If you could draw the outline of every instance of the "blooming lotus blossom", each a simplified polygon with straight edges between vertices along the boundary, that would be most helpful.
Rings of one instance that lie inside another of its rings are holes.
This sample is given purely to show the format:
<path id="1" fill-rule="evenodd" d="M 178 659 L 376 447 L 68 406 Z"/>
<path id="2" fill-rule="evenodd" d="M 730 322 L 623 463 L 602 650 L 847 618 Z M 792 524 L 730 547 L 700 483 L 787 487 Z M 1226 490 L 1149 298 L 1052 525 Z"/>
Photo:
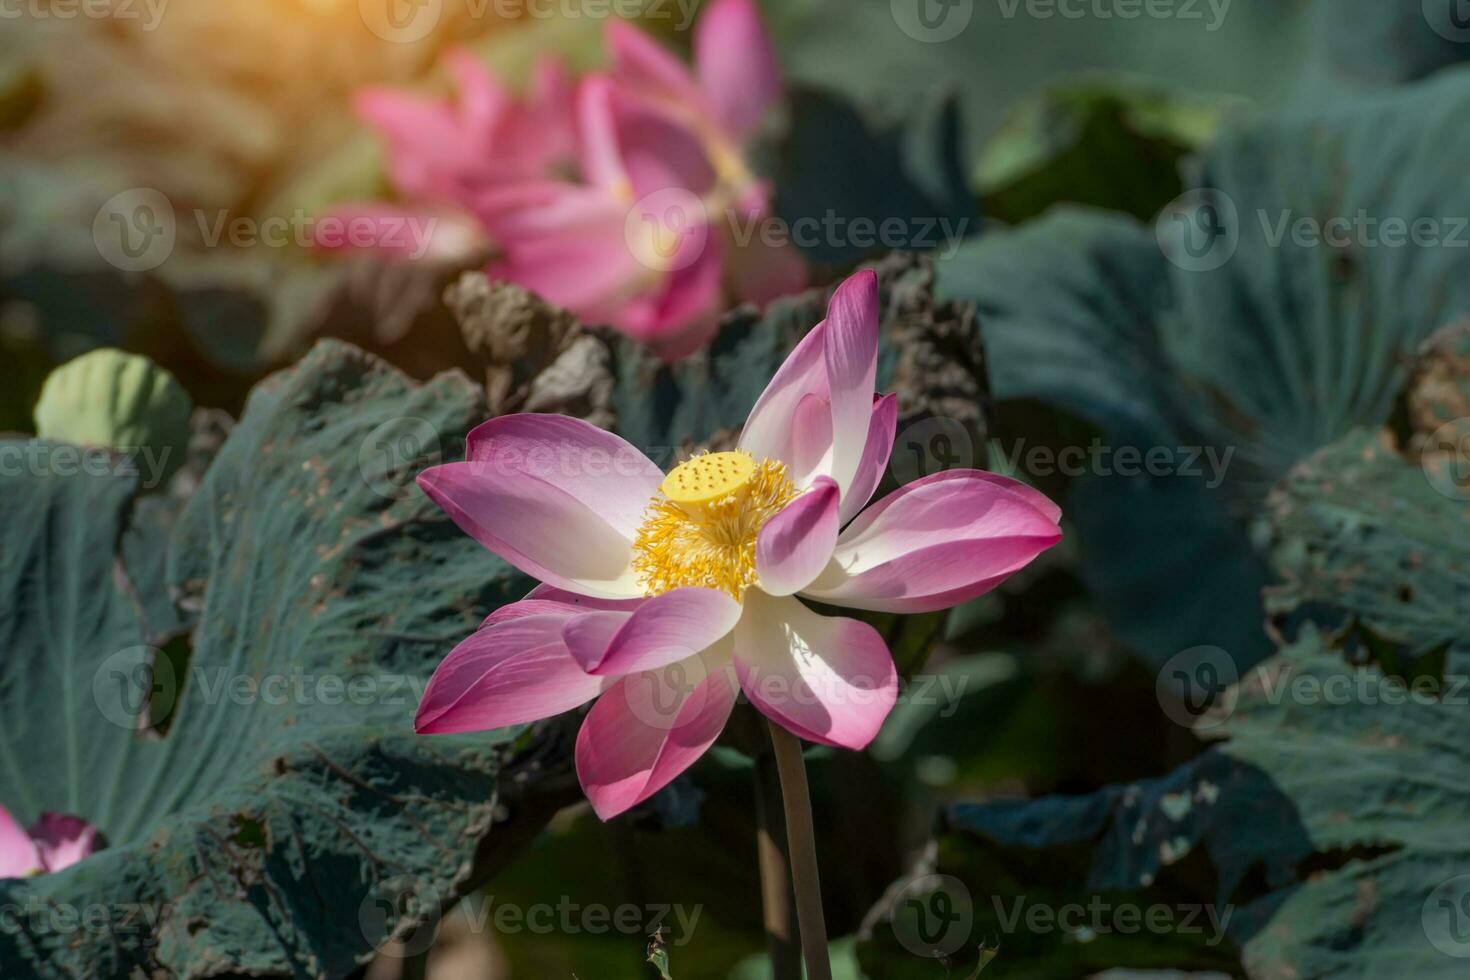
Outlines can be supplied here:
<path id="1" fill-rule="evenodd" d="M 800 599 L 857 609 L 913 613 L 945 609 L 990 590 L 1060 540 L 1058 507 L 1014 479 L 974 470 L 947 471 L 915 481 L 864 510 L 887 467 L 896 425 L 896 396 L 874 397 L 879 316 L 876 276 L 863 271 L 837 289 L 827 316 L 796 347 L 755 404 L 734 451 L 697 455 L 665 474 L 632 445 L 585 422 L 559 416 L 512 415 L 485 422 L 470 435 L 467 461 L 426 469 L 418 484 L 465 532 L 541 583 L 526 599 L 496 611 L 438 666 L 415 719 L 421 734 L 489 730 L 549 717 L 595 700 L 577 739 L 576 762 L 582 787 L 604 820 L 645 800 L 692 764 L 718 737 L 741 692 L 767 717 L 807 741 L 859 750 L 872 741 L 895 701 L 898 680 L 891 655 L 878 631 L 858 619 L 818 614 Z"/>
<path id="2" fill-rule="evenodd" d="M 24 829 L 4 807 L 0 805 L 0 879 L 23 877 L 62 870 L 90 855 L 96 848 L 97 829 L 78 817 L 45 812 L 29 830 Z"/>
<path id="3" fill-rule="evenodd" d="M 450 63 L 460 81 L 459 103 L 431 102 L 376 89 L 359 98 L 359 111 L 383 134 L 389 147 L 393 182 L 405 205 L 346 204 L 335 216 L 382 221 L 384 229 L 435 208 L 441 217 L 423 255 L 467 257 L 488 243 L 498 252 L 487 273 L 530 289 L 590 322 L 608 324 L 656 348 L 667 360 L 682 357 L 709 341 L 721 312 L 734 300 L 762 303 L 805 287 L 806 263 L 791 245 L 774 246 L 755 229 L 771 215 L 771 187 L 753 175 L 745 159 L 745 145 L 784 90 L 776 58 L 753 0 L 713 0 L 695 28 L 695 73 L 650 37 L 628 23 L 615 21 L 606 32 L 612 70 L 590 75 L 573 84 L 547 66 L 525 102 L 516 102 L 466 54 Z M 452 216 L 474 216 L 487 240 L 465 234 L 465 222 Z M 394 258 L 413 257 L 407 248 L 380 244 L 370 246 Z"/>

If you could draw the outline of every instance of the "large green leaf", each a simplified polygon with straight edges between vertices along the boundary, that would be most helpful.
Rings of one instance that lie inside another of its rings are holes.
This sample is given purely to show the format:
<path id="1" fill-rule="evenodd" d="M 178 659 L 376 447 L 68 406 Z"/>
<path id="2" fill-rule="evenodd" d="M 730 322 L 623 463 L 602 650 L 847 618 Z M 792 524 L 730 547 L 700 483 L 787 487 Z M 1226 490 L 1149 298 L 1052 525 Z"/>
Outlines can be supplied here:
<path id="1" fill-rule="evenodd" d="M 1440 69 L 1464 61 L 1470 54 L 1470 25 L 1458 0 L 1317 0 L 1312 11 L 1312 56 L 1302 84 L 1308 94 L 1321 98 L 1353 98 L 1364 88 L 1401 84 L 1421 79 Z"/>
<path id="2" fill-rule="evenodd" d="M 99 824 L 111 847 L 57 875 L 0 883 L 0 905 L 150 913 L 157 918 L 110 929 L 72 927 L 44 914 L 0 935 L 6 976 L 218 975 L 341 976 L 405 919 L 431 913 L 465 886 L 496 847 L 491 833 L 504 740 L 495 736 L 423 739 L 411 733 L 418 693 L 437 660 L 493 607 L 524 593 L 523 579 L 458 532 L 410 483 L 417 468 L 452 455 L 484 410 L 481 392 L 457 374 L 417 387 L 385 364 L 344 345 L 326 343 L 296 367 L 263 383 L 168 535 L 151 518 L 143 539 L 133 532 L 134 476 L 71 474 L 57 462 L 71 447 L 34 441 L 5 443 L 7 455 L 43 462 L 4 474 L 0 581 L 0 771 L 3 802 L 28 821 L 45 809 L 75 813 Z M 165 587 L 149 549 L 167 549 L 167 589 L 198 618 L 189 651 L 155 652 L 144 613 L 159 601 L 138 591 Z M 164 732 L 137 731 L 143 712 Z"/>
<path id="3" fill-rule="evenodd" d="M 1143 949 L 1117 939 L 1023 929 L 1001 939 L 1014 955 L 996 959 L 996 976 L 1052 975 L 1057 963 L 1229 968 L 1216 956 L 1234 946 L 1251 977 L 1459 977 L 1470 950 L 1470 848 L 1465 844 L 1470 801 L 1462 778 L 1470 726 L 1463 652 L 1470 649 L 1470 627 L 1463 616 L 1470 596 L 1470 518 L 1463 494 L 1441 492 L 1421 459 L 1404 456 L 1387 431 L 1355 431 L 1297 466 L 1270 499 L 1273 558 L 1287 580 L 1276 596 L 1277 611 L 1294 613 L 1300 635 L 1240 681 L 1197 720 L 1197 731 L 1220 744 L 1162 779 L 1111 787 L 1094 795 L 963 806 L 946 812 L 936 864 L 975 896 L 1029 897 L 1056 905 L 1101 898 L 1115 907 L 1145 907 L 1159 901 L 1209 910 L 1229 930 L 1226 944 L 1183 943 L 1183 928 L 1164 929 Z M 876 929 L 866 955 L 878 963 L 896 962 L 898 934 Z M 1392 646 L 1413 652 L 1448 648 L 1461 654 L 1409 663 Z M 1346 628 L 1328 634 L 1319 624 L 1346 620 Z M 1193 679 L 1206 685 L 1219 679 L 1203 670 Z"/>
<path id="4" fill-rule="evenodd" d="M 1128 75 L 1091 74 L 1068 78 L 1018 103 L 988 143 L 975 168 L 975 180 L 981 192 L 986 216 L 1013 223 L 1036 217 L 1052 205 L 1064 201 L 1121 211 L 1147 221 L 1184 190 L 1180 164 L 1186 155 L 1209 142 L 1228 113 L 1246 111 L 1242 100 L 1182 93 Z"/>
<path id="5" fill-rule="evenodd" d="M 1093 465 L 1075 483 L 1068 509 L 1080 526 L 1086 570 L 1113 610 L 1116 627 L 1157 663 L 1196 643 L 1223 646 L 1244 666 L 1266 654 L 1258 594 L 1266 578 L 1250 534 L 1267 489 L 1297 461 L 1355 428 L 1386 422 L 1407 376 L 1410 353 L 1427 334 L 1470 309 L 1470 277 L 1465 274 L 1470 234 L 1459 215 L 1470 214 L 1470 192 L 1450 161 L 1463 131 L 1452 122 L 1470 110 L 1470 73 L 1456 71 L 1411 89 L 1381 94 L 1327 110 L 1287 112 L 1227 132 L 1200 163 L 1199 195 L 1160 220 L 1157 231 L 1127 218 L 1061 210 L 1015 232 L 987 235 L 940 268 L 941 296 L 975 299 L 984 326 L 996 396 L 1014 403 L 1040 402 L 1096 426 L 1105 446 L 1169 451 L 1167 474 L 1108 475 Z M 1194 449 L 1216 453 L 1195 477 L 1183 470 Z M 1298 231 L 1301 222 L 1347 240 L 1338 246 Z M 1414 221 L 1427 220 L 1428 238 L 1409 238 Z M 1402 221 L 1403 238 L 1384 223 Z"/>
<path id="6" fill-rule="evenodd" d="M 1465 497 L 1438 492 L 1422 467 L 1399 456 L 1387 433 L 1357 432 L 1298 465 L 1270 499 L 1273 562 L 1285 581 L 1270 595 L 1272 611 L 1284 615 L 1307 611 L 1322 619 L 1324 608 L 1335 611 L 1338 619 L 1352 617 L 1415 654 L 1446 644 L 1461 645 L 1470 653 L 1470 629 L 1464 612 L 1470 608 L 1470 526 Z"/>
<path id="7" fill-rule="evenodd" d="M 1463 697 L 1416 695 L 1374 668 L 1353 666 L 1313 628 L 1243 680 L 1215 732 L 1228 740 L 1165 778 L 1110 788 L 1096 795 L 953 807 L 941 822 L 937 866 L 973 897 L 978 931 L 998 929 L 1002 952 L 985 975 L 1059 977 L 1058 963 L 1227 969 L 1235 946 L 1250 977 L 1447 978 L 1463 976 L 1465 895 L 1470 893 L 1470 849 L 1466 845 L 1467 792 L 1460 777 L 1470 724 Z M 1172 912 L 1169 926 L 1130 937 L 1005 925 L 997 910 L 1011 910 L 1018 895 L 1028 904 L 1102 903 L 1105 923 L 1116 923 L 1115 910 L 1165 904 Z M 880 977 L 918 976 L 885 926 L 864 951 L 864 962 L 895 965 Z M 1184 927 L 1185 910 L 1206 929 L 1201 933 Z M 1213 921 L 1226 929 L 1224 940 L 1211 944 Z"/>

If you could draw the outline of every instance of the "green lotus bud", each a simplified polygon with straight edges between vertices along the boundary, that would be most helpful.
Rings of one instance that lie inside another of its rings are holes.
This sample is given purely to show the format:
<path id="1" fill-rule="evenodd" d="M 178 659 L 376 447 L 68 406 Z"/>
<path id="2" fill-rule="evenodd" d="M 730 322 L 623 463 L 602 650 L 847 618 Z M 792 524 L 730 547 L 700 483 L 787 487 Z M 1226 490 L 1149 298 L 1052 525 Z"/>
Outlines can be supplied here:
<path id="1" fill-rule="evenodd" d="M 187 449 L 192 402 L 188 394 L 172 375 L 146 357 L 108 348 L 91 351 L 54 369 L 45 381 L 33 414 L 38 436 L 88 447 L 104 447 L 141 457 L 138 461 L 148 467 L 142 471 L 163 478 L 184 462 Z"/>

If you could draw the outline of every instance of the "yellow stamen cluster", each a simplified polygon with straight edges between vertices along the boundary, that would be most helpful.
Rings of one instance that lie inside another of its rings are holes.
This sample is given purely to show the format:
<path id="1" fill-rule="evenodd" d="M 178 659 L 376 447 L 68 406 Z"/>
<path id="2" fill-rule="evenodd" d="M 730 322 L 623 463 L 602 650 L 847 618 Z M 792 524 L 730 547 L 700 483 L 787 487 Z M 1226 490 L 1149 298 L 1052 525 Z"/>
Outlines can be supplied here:
<path id="1" fill-rule="evenodd" d="M 761 526 L 800 494 L 787 475 L 786 464 L 769 460 L 756 461 L 749 453 L 737 451 L 696 456 L 672 470 L 661 484 L 662 494 L 650 503 L 644 522 L 635 537 L 633 566 L 649 595 L 657 595 L 676 588 L 694 586 L 722 589 L 738 599 L 756 581 L 755 546 Z"/>

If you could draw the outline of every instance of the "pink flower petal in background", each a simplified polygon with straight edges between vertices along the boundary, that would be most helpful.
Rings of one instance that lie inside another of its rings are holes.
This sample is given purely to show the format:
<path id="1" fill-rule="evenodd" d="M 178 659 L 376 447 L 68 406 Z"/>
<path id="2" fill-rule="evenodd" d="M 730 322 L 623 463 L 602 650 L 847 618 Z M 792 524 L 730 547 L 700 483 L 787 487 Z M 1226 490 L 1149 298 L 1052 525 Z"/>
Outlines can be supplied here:
<path id="1" fill-rule="evenodd" d="M 44 871 L 39 849 L 31 836 L 4 807 L 0 805 L 0 879 L 24 877 Z"/>
<path id="2" fill-rule="evenodd" d="M 743 142 L 753 134 L 766 114 L 782 97 L 784 86 L 781 70 L 772 44 L 754 0 L 715 0 L 704 8 L 696 28 L 694 48 L 699 88 L 704 101 L 729 136 L 736 142 Z"/>
<path id="3" fill-rule="evenodd" d="M 79 817 L 49 812 L 43 813 L 31 828 L 25 830 L 5 807 L 0 806 L 0 879 L 27 877 L 31 875 L 61 871 L 91 855 L 98 847 L 98 832 L 96 827 Z"/>
<path id="4" fill-rule="evenodd" d="M 391 175 L 399 194 L 452 204 L 468 189 L 481 184 L 534 178 L 571 157 L 575 141 L 572 114 L 573 85 L 560 65 L 548 59 L 538 63 L 530 95 L 524 102 L 512 95 L 477 57 L 464 50 L 452 51 L 445 60 L 459 92 L 456 100 L 429 99 L 388 88 L 367 88 L 354 101 L 359 116 L 375 128 L 387 143 Z"/>
<path id="5" fill-rule="evenodd" d="M 614 78 L 632 90 L 652 97 L 693 106 L 699 103 L 701 91 L 689 69 L 670 51 L 643 31 L 626 21 L 616 19 L 609 22 L 603 38 L 611 61 Z"/>
<path id="6" fill-rule="evenodd" d="M 30 832 L 37 845 L 41 859 L 48 873 L 59 871 L 80 861 L 94 852 L 97 842 L 97 828 L 79 817 L 48 812 L 43 814 L 32 827 Z"/>

